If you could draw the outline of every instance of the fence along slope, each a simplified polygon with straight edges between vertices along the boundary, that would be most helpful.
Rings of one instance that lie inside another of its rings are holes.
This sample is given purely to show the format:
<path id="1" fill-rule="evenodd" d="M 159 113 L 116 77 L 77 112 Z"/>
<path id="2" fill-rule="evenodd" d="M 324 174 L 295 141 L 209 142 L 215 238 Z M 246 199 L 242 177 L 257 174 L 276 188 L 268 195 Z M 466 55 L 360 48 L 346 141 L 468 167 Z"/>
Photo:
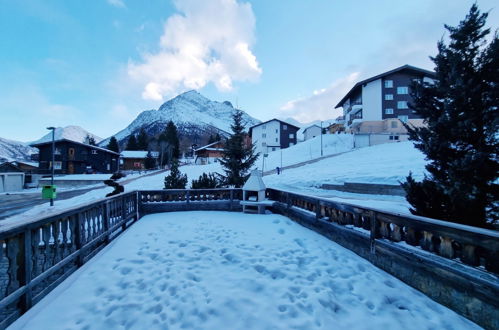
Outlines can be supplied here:
<path id="1" fill-rule="evenodd" d="M 43 218 L 39 220 L 0 232 L 0 329 L 5 328 L 33 305 L 42 299 L 49 292 L 129 226 L 138 219 L 138 192 L 130 192 L 90 203 L 62 213 Z"/>

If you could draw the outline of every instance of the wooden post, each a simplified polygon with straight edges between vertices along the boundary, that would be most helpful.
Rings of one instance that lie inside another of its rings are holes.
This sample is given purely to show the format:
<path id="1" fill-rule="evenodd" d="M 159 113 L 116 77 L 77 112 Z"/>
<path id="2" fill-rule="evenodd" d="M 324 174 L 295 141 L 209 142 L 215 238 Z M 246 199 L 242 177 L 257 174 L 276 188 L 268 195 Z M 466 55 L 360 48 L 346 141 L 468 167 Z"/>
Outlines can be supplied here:
<path id="1" fill-rule="evenodd" d="M 29 228 L 24 231 L 24 244 L 20 244 L 23 250 L 21 255 L 23 258 L 22 262 L 23 266 L 22 271 L 20 277 L 21 282 L 20 283 L 21 286 L 27 286 L 31 282 L 32 276 L 32 250 L 31 246 L 32 242 L 31 235 L 31 231 Z M 22 298 L 21 305 L 22 311 L 24 312 L 31 308 L 32 304 L 32 289 L 28 287 L 25 293 Z"/>
<path id="2" fill-rule="evenodd" d="M 233 210 L 233 205 L 234 193 L 234 189 L 230 189 L 230 203 L 229 210 L 233 211 L 231 210 Z"/>
<path id="3" fill-rule="evenodd" d="M 105 200 L 103 207 L 104 207 L 103 212 L 103 227 L 105 234 L 105 243 L 106 245 L 109 243 L 109 239 L 110 231 L 109 233 L 110 223 L 110 213 L 109 200 L 107 200 L 106 202 Z"/>
<path id="4" fill-rule="evenodd" d="M 81 267 L 83 265 L 84 261 L 82 252 L 81 248 L 82 248 L 83 237 L 82 236 L 83 234 L 81 230 L 82 224 L 82 214 L 83 213 L 79 212 L 76 217 L 76 226 L 74 236 L 75 234 L 75 242 L 76 250 L 80 252 L 76 260 L 76 263 L 77 267 Z"/>
<path id="5" fill-rule="evenodd" d="M 370 231 L 370 252 L 375 255 L 375 243 L 376 239 L 379 235 L 378 230 L 378 223 L 376 213 L 375 211 L 369 211 L 370 223 L 371 226 Z"/>

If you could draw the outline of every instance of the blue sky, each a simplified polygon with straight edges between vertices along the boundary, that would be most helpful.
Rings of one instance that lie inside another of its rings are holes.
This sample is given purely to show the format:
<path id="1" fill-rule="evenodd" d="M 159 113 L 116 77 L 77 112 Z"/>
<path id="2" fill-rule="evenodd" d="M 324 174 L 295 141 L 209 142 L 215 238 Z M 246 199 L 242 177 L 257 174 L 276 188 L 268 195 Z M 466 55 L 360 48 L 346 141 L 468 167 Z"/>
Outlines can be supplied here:
<path id="1" fill-rule="evenodd" d="M 0 0 L 0 137 L 22 141 L 35 140 L 45 134 L 47 126 L 78 125 L 101 137 L 107 137 L 124 128 L 143 110 L 156 109 L 165 101 L 186 90 L 196 89 L 211 99 L 220 101 L 229 100 L 260 120 L 292 117 L 303 122 L 334 118 L 339 114 L 333 105 L 359 80 L 407 63 L 427 69 L 434 68 L 428 56 L 435 54 L 437 41 L 446 35 L 443 24 L 457 25 L 467 12 L 474 1 L 431 1 L 427 0 L 405 1 L 262 0 L 246 1 L 224 0 L 155 0 L 141 1 L 119 0 L 68 1 L 42 0 Z M 477 2 L 482 11 L 489 11 L 488 27 L 499 28 L 499 9 L 494 1 L 481 0 Z"/>

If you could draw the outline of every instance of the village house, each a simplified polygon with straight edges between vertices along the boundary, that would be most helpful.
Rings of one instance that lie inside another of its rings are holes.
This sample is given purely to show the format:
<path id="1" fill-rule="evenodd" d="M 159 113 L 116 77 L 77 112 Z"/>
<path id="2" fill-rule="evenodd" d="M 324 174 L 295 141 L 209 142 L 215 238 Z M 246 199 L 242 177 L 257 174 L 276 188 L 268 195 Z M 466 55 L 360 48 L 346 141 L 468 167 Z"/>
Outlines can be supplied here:
<path id="1" fill-rule="evenodd" d="M 140 150 L 138 151 L 126 150 L 121 152 L 121 166 L 123 170 L 142 170 L 147 169 L 145 165 L 147 156 L 149 152 L 148 151 Z M 159 152 L 155 151 L 150 151 L 151 157 L 155 159 L 156 167 L 157 165 L 157 161 L 159 157 Z"/>
<path id="2" fill-rule="evenodd" d="M 224 145 L 222 141 L 217 141 L 204 146 L 200 148 L 194 150 L 195 160 L 195 164 L 200 165 L 208 164 L 218 162 L 218 159 L 222 158 L 222 154 L 224 149 Z"/>
<path id="3" fill-rule="evenodd" d="M 7 192 L 11 192 L 23 190 L 25 177 L 23 172 L 20 168 L 13 164 L 9 162 L 4 163 L 0 164 L 0 193 Z"/>
<path id="4" fill-rule="evenodd" d="M 115 173 L 118 169 L 119 157 L 119 153 L 114 152 L 100 147 L 82 143 L 66 139 L 60 139 L 55 141 L 55 153 L 54 170 L 55 174 L 73 174 L 96 173 Z M 52 140 L 40 143 L 30 145 L 39 149 L 39 168 L 38 172 L 49 174 L 52 168 Z"/>
<path id="5" fill-rule="evenodd" d="M 317 136 L 321 135 L 321 132 L 322 130 L 320 126 L 314 124 L 308 127 L 303 130 L 303 136 L 305 141 L 316 137 Z"/>
<path id="6" fill-rule="evenodd" d="M 253 126 L 249 129 L 249 135 L 253 144 L 255 145 L 255 152 L 262 154 L 266 154 L 269 152 L 287 148 L 297 143 L 297 133 L 300 128 L 296 126 L 277 119 L 273 119 Z"/>
<path id="7" fill-rule="evenodd" d="M 343 107 L 344 123 L 347 132 L 355 132 L 356 126 L 365 121 L 382 121 L 386 119 L 398 119 L 403 122 L 407 122 L 412 119 L 421 119 L 408 105 L 412 100 L 410 93 L 411 85 L 416 82 L 432 82 L 436 77 L 434 72 L 408 65 L 405 65 L 370 78 L 361 81 L 355 84 L 351 90 L 339 101 L 335 108 Z"/>

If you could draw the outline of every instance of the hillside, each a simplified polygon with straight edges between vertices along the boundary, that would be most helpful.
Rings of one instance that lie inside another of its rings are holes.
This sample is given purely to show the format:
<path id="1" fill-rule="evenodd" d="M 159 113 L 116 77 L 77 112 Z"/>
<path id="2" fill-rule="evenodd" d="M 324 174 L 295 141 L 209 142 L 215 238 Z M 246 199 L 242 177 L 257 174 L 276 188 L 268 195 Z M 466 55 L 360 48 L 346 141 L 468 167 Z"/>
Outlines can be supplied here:
<path id="1" fill-rule="evenodd" d="M 0 163 L 7 161 L 22 160 L 30 160 L 30 155 L 39 152 L 36 148 L 29 147 L 27 143 L 0 138 Z"/>
<path id="2" fill-rule="evenodd" d="M 122 146 L 131 134 L 137 134 L 143 128 L 150 137 L 158 136 L 164 129 L 169 121 L 173 121 L 177 127 L 180 139 L 183 140 L 185 145 L 191 145 L 184 140 L 199 144 L 204 143 L 208 136 L 212 134 L 218 133 L 222 135 L 226 135 L 231 131 L 232 115 L 235 109 L 229 101 L 221 102 L 212 101 L 195 91 L 190 91 L 179 95 L 161 105 L 158 110 L 150 110 L 144 111 L 127 127 L 114 135 Z M 244 112 L 243 119 L 247 128 L 261 122 L 245 113 Z M 101 142 L 100 146 L 105 146 L 109 142 L 109 138 Z"/>

